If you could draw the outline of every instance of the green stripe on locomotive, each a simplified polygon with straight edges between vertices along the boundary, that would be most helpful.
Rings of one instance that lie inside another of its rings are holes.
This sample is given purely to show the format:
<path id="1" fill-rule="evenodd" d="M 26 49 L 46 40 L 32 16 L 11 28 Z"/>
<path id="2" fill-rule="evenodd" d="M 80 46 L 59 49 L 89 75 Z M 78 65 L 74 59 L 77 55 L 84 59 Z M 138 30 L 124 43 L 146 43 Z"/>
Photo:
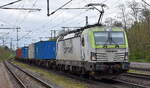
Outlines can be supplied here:
<path id="1" fill-rule="evenodd" d="M 94 32 L 101 32 L 106 31 L 106 27 L 102 26 L 104 27 L 100 27 L 96 26 L 98 27 L 87 28 L 89 29 L 84 30 L 82 34 L 83 34 L 83 35 L 88 33 L 91 47 L 94 48 L 103 48 L 103 45 L 96 45 L 95 43 L 94 36 Z M 120 45 L 119 43 L 119 48 L 128 48 L 128 43 L 127 36 L 123 28 L 119 27 L 113 27 L 112 26 L 111 31 L 118 32 L 119 31 L 120 32 L 124 32 L 125 38 L 125 43 Z M 107 48 L 115 48 L 115 45 L 107 45 Z"/>

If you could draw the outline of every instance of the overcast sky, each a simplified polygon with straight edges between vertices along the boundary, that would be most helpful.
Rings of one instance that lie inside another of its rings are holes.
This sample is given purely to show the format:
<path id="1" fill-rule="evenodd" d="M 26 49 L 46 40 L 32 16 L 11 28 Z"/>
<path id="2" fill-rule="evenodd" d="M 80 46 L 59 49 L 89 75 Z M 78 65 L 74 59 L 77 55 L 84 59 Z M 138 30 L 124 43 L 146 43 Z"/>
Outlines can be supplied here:
<path id="1" fill-rule="evenodd" d="M 94 10 L 60 10 L 56 12 L 56 13 L 49 17 L 47 16 L 46 3 L 47 0 L 23 0 L 19 2 L 12 5 L 6 6 L 12 8 L 12 7 L 17 8 L 36 8 L 43 9 L 40 11 L 26 11 L 8 10 L 0 9 L 0 27 L 12 27 L 10 28 L 17 27 L 21 27 L 21 29 L 19 29 L 19 38 L 29 33 L 29 35 L 25 38 L 19 41 L 19 47 L 33 43 L 39 41 L 39 37 L 50 37 L 50 30 L 59 30 L 63 29 L 60 27 L 80 27 L 85 25 L 85 16 L 88 16 L 89 18 L 89 24 L 93 24 L 96 23 L 99 15 L 98 11 Z M 117 7 L 120 3 L 124 3 L 124 4 L 128 1 L 132 1 L 130 0 L 73 0 L 72 2 L 65 6 L 66 8 L 81 7 L 81 8 L 88 4 L 89 3 L 105 3 L 107 6 L 107 8 L 105 8 L 105 13 L 103 19 L 103 23 L 105 19 L 109 17 L 113 17 L 115 18 L 119 12 L 119 11 Z M 7 45 L 9 45 L 10 41 L 10 38 L 14 38 L 12 39 L 16 40 L 16 30 L 0 30 L 0 36 L 5 37 L 2 35 L 6 35 L 7 33 L 7 36 L 5 36 Z M 69 1 L 70 0 L 50 0 L 50 12 L 51 12 L 58 8 L 62 5 Z M 16 0 L 1 0 L 0 2 L 0 6 L 11 2 Z M 13 42 L 13 45 L 16 45 L 16 42 Z M 2 40 L 0 40 L 1 46 L 2 44 Z M 148 0 L 146 0 L 146 1 L 150 3 L 150 1 Z M 135 0 L 139 2 L 141 1 L 139 0 Z"/>

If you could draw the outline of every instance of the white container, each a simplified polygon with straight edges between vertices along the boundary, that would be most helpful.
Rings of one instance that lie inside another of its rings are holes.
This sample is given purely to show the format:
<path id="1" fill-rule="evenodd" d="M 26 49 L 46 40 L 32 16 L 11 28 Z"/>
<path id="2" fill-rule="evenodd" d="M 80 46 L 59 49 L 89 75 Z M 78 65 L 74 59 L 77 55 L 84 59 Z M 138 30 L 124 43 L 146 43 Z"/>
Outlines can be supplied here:
<path id="1" fill-rule="evenodd" d="M 35 57 L 34 53 L 35 54 L 34 44 L 30 44 L 28 48 L 28 55 L 29 59 L 34 59 L 34 55 Z"/>

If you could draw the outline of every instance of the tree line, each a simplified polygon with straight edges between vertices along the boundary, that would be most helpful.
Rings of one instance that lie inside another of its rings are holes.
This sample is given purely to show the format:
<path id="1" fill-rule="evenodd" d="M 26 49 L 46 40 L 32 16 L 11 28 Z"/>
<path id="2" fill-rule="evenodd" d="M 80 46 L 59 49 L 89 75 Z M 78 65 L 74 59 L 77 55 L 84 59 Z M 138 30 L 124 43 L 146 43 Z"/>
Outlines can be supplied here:
<path id="1" fill-rule="evenodd" d="M 144 2 L 138 2 L 134 0 L 133 0 L 129 2 L 126 2 L 126 4 L 121 4 L 118 6 L 119 10 L 119 14 L 117 16 L 117 20 L 113 18 L 109 18 L 105 21 L 107 22 L 112 21 L 108 24 L 116 26 L 120 26 L 124 27 L 125 30 L 127 34 L 128 38 L 129 45 L 130 59 L 132 60 L 139 61 L 143 61 L 150 62 L 150 6 L 146 1 L 142 0 Z"/>

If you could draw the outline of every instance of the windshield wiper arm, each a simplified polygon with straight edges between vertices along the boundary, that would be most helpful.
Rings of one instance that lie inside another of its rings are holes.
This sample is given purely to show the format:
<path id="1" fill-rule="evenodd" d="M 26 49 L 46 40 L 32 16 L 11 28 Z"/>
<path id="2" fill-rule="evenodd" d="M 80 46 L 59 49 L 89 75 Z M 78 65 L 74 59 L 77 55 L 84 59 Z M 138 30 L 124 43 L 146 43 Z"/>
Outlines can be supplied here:
<path id="1" fill-rule="evenodd" d="M 108 44 L 110 40 L 109 36 L 108 38 L 105 42 L 103 46 L 103 48 L 107 48 L 107 44 L 108 46 L 107 42 Z"/>
<path id="2" fill-rule="evenodd" d="M 119 44 L 117 44 L 111 37 L 111 43 L 112 41 L 115 45 L 115 48 L 119 48 Z"/>

